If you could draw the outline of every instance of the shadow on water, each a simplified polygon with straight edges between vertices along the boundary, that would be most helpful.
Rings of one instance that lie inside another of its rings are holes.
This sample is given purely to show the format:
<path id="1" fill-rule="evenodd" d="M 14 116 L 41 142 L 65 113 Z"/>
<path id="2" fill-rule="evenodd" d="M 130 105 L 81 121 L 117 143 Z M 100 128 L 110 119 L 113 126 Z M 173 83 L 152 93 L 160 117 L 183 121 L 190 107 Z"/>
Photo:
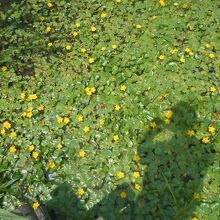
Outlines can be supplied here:
<path id="1" fill-rule="evenodd" d="M 97 219 L 97 218 L 109 220 L 121 219 L 132 220 L 184 220 L 193 215 L 195 208 L 200 202 L 198 193 L 202 192 L 203 180 L 207 170 L 214 158 L 214 152 L 212 144 L 204 144 L 193 136 L 189 137 L 186 132 L 199 123 L 196 118 L 195 110 L 188 103 L 180 102 L 171 109 L 174 113 L 170 124 L 166 125 L 160 119 L 156 119 L 157 127 L 151 130 L 146 134 L 145 138 L 138 148 L 138 153 L 141 157 L 141 161 L 147 168 L 143 177 L 143 186 L 138 196 L 134 197 L 134 190 L 131 184 L 124 184 L 119 187 L 90 210 L 86 211 L 69 186 L 65 184 L 60 186 L 53 193 L 53 198 L 47 204 L 48 210 L 60 213 L 59 217 L 55 214 L 53 219 Z M 123 199 L 119 196 L 121 192 L 127 192 L 127 198 Z"/>

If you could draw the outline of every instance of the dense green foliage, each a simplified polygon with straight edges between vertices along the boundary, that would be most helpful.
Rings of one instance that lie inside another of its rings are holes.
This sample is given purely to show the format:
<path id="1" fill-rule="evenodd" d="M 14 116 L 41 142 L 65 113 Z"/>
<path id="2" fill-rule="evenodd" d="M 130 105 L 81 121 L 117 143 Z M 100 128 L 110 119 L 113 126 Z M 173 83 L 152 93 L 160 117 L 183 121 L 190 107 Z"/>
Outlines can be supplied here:
<path id="1" fill-rule="evenodd" d="M 4 191 L 4 206 L 9 207 L 25 200 L 33 203 L 34 208 L 45 202 L 49 210 L 57 210 L 67 218 L 91 219 L 95 216 L 102 216 L 106 219 L 202 219 L 217 220 L 220 213 L 219 177 L 220 127 L 220 73 L 219 69 L 220 49 L 219 23 L 220 19 L 220 2 L 216 0 L 178 1 L 146 0 L 64 0 L 51 2 L 42 0 L 23 0 L 19 1 L 2 1 L 0 9 L 1 42 L 0 69 L 0 167 L 4 172 L 1 185 L 13 184 L 11 188 Z M 59 186 L 64 182 L 69 184 Z"/>

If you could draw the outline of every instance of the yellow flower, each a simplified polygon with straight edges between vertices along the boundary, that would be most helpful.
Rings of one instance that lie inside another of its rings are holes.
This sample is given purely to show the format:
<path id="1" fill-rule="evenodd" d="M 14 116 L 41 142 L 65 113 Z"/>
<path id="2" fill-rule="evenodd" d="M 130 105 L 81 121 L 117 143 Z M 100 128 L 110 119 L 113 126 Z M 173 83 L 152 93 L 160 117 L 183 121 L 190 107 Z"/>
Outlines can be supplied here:
<path id="1" fill-rule="evenodd" d="M 32 105 L 31 107 L 30 105 L 27 110 L 28 111 L 32 111 L 33 109 Z"/>
<path id="2" fill-rule="evenodd" d="M 9 149 L 9 152 L 13 154 L 17 151 L 16 147 L 15 146 L 11 146 Z"/>
<path id="3" fill-rule="evenodd" d="M 87 126 L 83 128 L 83 130 L 86 134 L 87 133 L 90 131 L 90 127 Z"/>
<path id="4" fill-rule="evenodd" d="M 3 124 L 3 127 L 6 129 L 10 129 L 11 127 L 11 123 L 7 121 L 6 120 Z"/>
<path id="5" fill-rule="evenodd" d="M 36 159 L 39 157 L 39 153 L 35 152 L 33 152 L 32 155 L 33 158 Z"/>
<path id="6" fill-rule="evenodd" d="M 62 117 L 58 117 L 57 120 L 58 123 L 62 123 L 63 122 L 63 118 Z"/>
<path id="7" fill-rule="evenodd" d="M 213 59 L 214 57 L 215 59 L 215 54 L 211 53 L 209 54 L 209 58 Z"/>
<path id="8" fill-rule="evenodd" d="M 135 178 L 139 178 L 140 177 L 140 173 L 138 171 L 134 171 L 136 172 L 133 172 L 133 177 Z"/>
<path id="9" fill-rule="evenodd" d="M 120 90 L 122 91 L 126 91 L 126 86 L 125 85 L 121 85 Z"/>
<path id="10" fill-rule="evenodd" d="M 166 112 L 166 118 L 170 119 L 173 115 L 173 112 L 170 110 Z"/>
<path id="11" fill-rule="evenodd" d="M 162 55 L 159 56 L 160 61 L 161 60 L 164 60 L 166 56 L 162 54 Z"/>
<path id="12" fill-rule="evenodd" d="M 28 148 L 29 152 L 32 152 L 35 148 L 35 146 L 34 145 L 30 145 Z"/>
<path id="13" fill-rule="evenodd" d="M 193 217 L 192 220 L 200 220 L 196 217 Z"/>
<path id="14" fill-rule="evenodd" d="M 69 50 L 73 47 L 71 45 L 66 45 L 66 50 Z"/>
<path id="15" fill-rule="evenodd" d="M 101 50 L 104 51 L 106 50 L 106 47 L 102 47 Z"/>
<path id="16" fill-rule="evenodd" d="M 164 122 L 166 125 L 170 124 L 171 120 L 167 118 L 164 120 Z"/>
<path id="17" fill-rule="evenodd" d="M 191 57 L 193 54 L 193 52 L 191 51 L 188 53 Z"/>
<path id="18" fill-rule="evenodd" d="M 40 205 L 38 201 L 34 202 L 36 203 L 33 203 L 32 207 L 34 208 L 32 209 L 37 209 Z M 48 4 L 49 4 L 49 3 L 48 2 Z"/>
<path id="19" fill-rule="evenodd" d="M 123 191 L 123 192 L 120 193 L 120 197 L 123 199 L 125 199 L 127 197 L 127 193 Z"/>
<path id="20" fill-rule="evenodd" d="M 24 111 L 22 114 L 22 117 L 26 117 L 27 115 L 26 111 L 25 113 Z"/>
<path id="21" fill-rule="evenodd" d="M 151 17 L 153 21 L 154 20 L 158 18 L 158 16 L 155 16 L 155 15 Z"/>
<path id="22" fill-rule="evenodd" d="M 121 179 L 125 177 L 125 173 L 120 171 L 120 172 L 117 173 L 118 180 L 119 179 Z"/>
<path id="23" fill-rule="evenodd" d="M 53 7 L 53 4 L 51 2 L 47 2 L 49 3 L 47 4 L 49 8 Z"/>
<path id="24" fill-rule="evenodd" d="M 182 8 L 185 9 L 189 8 L 188 7 L 188 5 L 187 4 L 183 4 Z"/>
<path id="25" fill-rule="evenodd" d="M 63 120 L 64 123 L 67 124 L 71 121 L 70 120 L 68 117 L 64 117 Z"/>
<path id="26" fill-rule="evenodd" d="M 49 42 L 48 45 L 48 47 L 52 47 L 53 43 L 51 42 Z"/>
<path id="27" fill-rule="evenodd" d="M 116 3 L 121 3 L 121 0 L 115 0 Z"/>
<path id="28" fill-rule="evenodd" d="M 116 49 L 117 47 L 117 45 L 113 44 L 112 47 L 112 49 Z"/>
<path id="29" fill-rule="evenodd" d="M 115 105 L 115 111 L 120 111 L 121 107 L 120 105 Z"/>
<path id="30" fill-rule="evenodd" d="M 79 188 L 81 189 L 78 189 L 78 194 L 79 196 L 83 196 L 85 193 L 84 189 L 83 188 Z"/>
<path id="31" fill-rule="evenodd" d="M 202 142 L 206 144 L 210 142 L 209 137 L 203 137 L 202 140 Z"/>
<path id="32" fill-rule="evenodd" d="M 96 27 L 95 26 L 91 26 L 90 28 L 92 32 L 95 32 L 96 31 Z"/>
<path id="33" fill-rule="evenodd" d="M 191 129 L 189 131 L 188 129 L 187 135 L 190 136 L 190 137 L 195 135 L 195 131 Z"/>
<path id="34" fill-rule="evenodd" d="M 77 22 L 76 25 L 77 28 L 81 27 L 80 26 L 80 22 Z"/>
<path id="35" fill-rule="evenodd" d="M 75 38 L 78 34 L 79 33 L 75 31 L 72 33 Z"/>
<path id="36" fill-rule="evenodd" d="M 82 122 L 84 119 L 82 115 L 79 115 L 77 120 L 79 121 L 77 122 Z"/>
<path id="37" fill-rule="evenodd" d="M 135 183 L 134 186 L 134 188 L 139 191 L 140 191 L 141 187 L 140 184 Z"/>
<path id="38" fill-rule="evenodd" d="M 160 0 L 159 3 L 161 7 L 164 7 L 165 5 L 165 0 Z"/>
<path id="39" fill-rule="evenodd" d="M 141 158 L 137 153 L 134 157 L 135 161 L 140 161 L 141 159 Z"/>
<path id="40" fill-rule="evenodd" d="M 196 192 L 193 194 L 193 199 L 196 200 L 200 200 L 201 198 L 201 197 L 200 193 Z"/>
<path id="41" fill-rule="evenodd" d="M 185 48 L 185 52 L 188 53 L 192 50 L 189 48 Z"/>
<path id="42" fill-rule="evenodd" d="M 51 161 L 50 163 L 49 161 L 48 168 L 53 169 L 56 167 L 56 163 L 55 165 L 54 161 Z"/>
<path id="43" fill-rule="evenodd" d="M 20 99 L 25 99 L 25 95 L 26 97 L 25 93 L 21 93 L 20 95 Z"/>
<path id="44" fill-rule="evenodd" d="M 82 48 L 81 51 L 83 53 L 87 52 L 86 51 L 86 48 Z"/>
<path id="45" fill-rule="evenodd" d="M 209 126 L 208 129 L 208 131 L 212 134 L 214 134 L 216 130 L 217 129 L 213 126 Z"/>
<path id="46" fill-rule="evenodd" d="M 94 63 L 94 58 L 92 56 L 90 59 L 89 57 L 89 62 L 90 64 Z"/>
<path id="47" fill-rule="evenodd" d="M 11 132 L 10 135 L 11 138 L 16 138 L 17 136 L 16 132 Z"/>
<path id="48" fill-rule="evenodd" d="M 103 18 L 107 17 L 107 13 L 106 12 L 102 12 L 104 13 L 101 13 L 101 17 Z"/>
<path id="49" fill-rule="evenodd" d="M 181 63 L 185 63 L 185 58 L 183 57 L 181 57 L 180 60 Z"/>
<path id="50" fill-rule="evenodd" d="M 174 54 L 178 52 L 178 49 L 174 48 L 175 49 L 170 50 L 171 54 Z"/>
<path id="51" fill-rule="evenodd" d="M 52 29 L 49 25 L 46 29 L 47 32 L 50 32 Z"/>
<path id="52" fill-rule="evenodd" d="M 141 29 L 143 27 L 139 24 L 137 24 L 136 27 L 137 29 Z"/>
<path id="53" fill-rule="evenodd" d="M 32 111 L 26 113 L 26 117 L 31 118 L 33 115 Z"/>
<path id="54" fill-rule="evenodd" d="M 0 132 L 0 134 L 4 135 L 6 133 L 5 129 L 1 129 Z"/>
<path id="55" fill-rule="evenodd" d="M 113 139 L 116 143 L 119 139 L 119 136 L 118 135 L 114 135 L 113 138 Z"/>
<path id="56" fill-rule="evenodd" d="M 92 93 L 95 93 L 96 91 L 95 87 L 91 87 L 90 90 Z"/>
<path id="57" fill-rule="evenodd" d="M 174 6 L 178 6 L 180 4 L 176 2 L 175 1 Z"/>
<path id="58" fill-rule="evenodd" d="M 150 127 L 152 128 L 156 128 L 157 125 L 155 121 L 154 121 L 150 123 Z"/>
<path id="59" fill-rule="evenodd" d="M 59 143 L 58 145 L 57 143 L 57 148 L 60 149 L 64 148 L 63 147 L 63 145 Z"/>
<path id="60" fill-rule="evenodd" d="M 211 86 L 210 89 L 211 92 L 213 93 L 217 92 L 217 90 L 215 86 Z"/>
<path id="61" fill-rule="evenodd" d="M 80 150 L 79 152 L 79 156 L 82 158 L 86 156 L 86 152 L 84 150 Z"/>
<path id="62" fill-rule="evenodd" d="M 3 72 L 6 72 L 8 70 L 7 66 L 2 66 L 2 68 L 1 68 Z"/>
<path id="63" fill-rule="evenodd" d="M 29 98 L 32 102 L 32 100 L 35 100 L 39 97 L 35 94 L 32 94 L 28 96 L 28 100 Z"/>
<path id="64" fill-rule="evenodd" d="M 104 119 L 99 119 L 99 126 L 102 127 L 104 125 L 105 121 Z"/>
<path id="65" fill-rule="evenodd" d="M 212 48 L 211 47 L 211 45 L 207 43 L 206 45 L 205 43 L 205 48 L 208 49 Z"/>
<path id="66" fill-rule="evenodd" d="M 44 111 L 45 110 L 45 106 L 44 105 L 40 105 L 38 108 L 39 111 Z"/>

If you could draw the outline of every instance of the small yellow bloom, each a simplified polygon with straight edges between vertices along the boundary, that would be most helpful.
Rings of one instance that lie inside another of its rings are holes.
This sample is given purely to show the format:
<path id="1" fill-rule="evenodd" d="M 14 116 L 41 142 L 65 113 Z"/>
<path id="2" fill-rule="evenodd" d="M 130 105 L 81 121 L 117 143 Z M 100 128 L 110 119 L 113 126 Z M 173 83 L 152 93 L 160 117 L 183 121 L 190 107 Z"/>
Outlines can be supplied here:
<path id="1" fill-rule="evenodd" d="M 90 127 L 87 126 L 83 128 L 83 130 L 86 134 L 87 133 L 90 131 Z"/>
<path id="2" fill-rule="evenodd" d="M 185 48 L 185 52 L 188 53 L 192 50 L 189 48 Z"/>
<path id="3" fill-rule="evenodd" d="M 209 54 L 209 58 L 213 59 L 214 57 L 215 59 L 215 54 L 211 53 Z"/>
<path id="4" fill-rule="evenodd" d="M 78 32 L 75 31 L 72 33 L 74 37 L 78 36 Z"/>
<path id="5" fill-rule="evenodd" d="M 78 28 L 81 26 L 80 22 L 77 22 L 76 25 L 77 29 Z"/>
<path id="6" fill-rule="evenodd" d="M 211 45 L 207 43 L 206 45 L 205 43 L 205 48 L 208 49 L 212 48 L 211 47 Z"/>
<path id="7" fill-rule="evenodd" d="M 170 50 L 171 54 L 174 54 L 178 52 L 178 49 L 174 48 L 175 49 Z"/>
<path id="8" fill-rule="evenodd" d="M 133 172 L 133 177 L 135 178 L 139 178 L 140 177 L 140 173 L 138 171 L 134 171 L 136 172 Z"/>
<path id="9" fill-rule="evenodd" d="M 102 47 L 101 50 L 104 51 L 106 50 L 106 47 Z"/>
<path id="10" fill-rule="evenodd" d="M 77 119 L 79 123 L 80 122 L 83 122 L 84 119 L 82 115 L 79 115 Z"/>
<path id="11" fill-rule="evenodd" d="M 140 161 L 141 159 L 141 158 L 137 153 L 134 157 L 135 161 Z"/>
<path id="12" fill-rule="evenodd" d="M 91 87 L 90 90 L 93 94 L 96 92 L 96 88 L 95 87 Z"/>
<path id="13" fill-rule="evenodd" d="M 64 117 L 63 120 L 64 123 L 67 124 L 71 121 L 70 120 L 68 117 Z"/>
<path id="14" fill-rule="evenodd" d="M 25 99 L 26 96 L 25 93 L 21 93 L 20 95 L 20 99 Z"/>
<path id="15" fill-rule="evenodd" d="M 118 180 L 119 179 L 121 179 L 125 177 L 125 173 L 120 171 L 120 172 L 117 173 Z"/>
<path id="16" fill-rule="evenodd" d="M 159 3 L 161 7 L 164 7 L 165 5 L 165 0 L 160 0 Z"/>
<path id="17" fill-rule="evenodd" d="M 113 138 L 114 141 L 116 142 L 120 139 L 118 135 L 114 135 Z"/>
<path id="18" fill-rule="evenodd" d="M 63 145 L 59 143 L 58 145 L 57 143 L 57 148 L 60 149 L 64 148 L 63 147 Z"/>
<path id="19" fill-rule="evenodd" d="M 15 146 L 11 146 L 9 149 L 9 152 L 13 154 L 16 153 L 17 150 Z"/>
<path id="20" fill-rule="evenodd" d="M 200 220 L 196 217 L 193 217 L 192 220 Z"/>
<path id="21" fill-rule="evenodd" d="M 35 152 L 33 152 L 32 155 L 33 158 L 36 159 L 39 157 L 39 153 Z"/>
<path id="22" fill-rule="evenodd" d="M 175 1 L 174 6 L 178 6 L 180 4 L 176 2 Z"/>
<path id="23" fill-rule="evenodd" d="M 7 66 L 2 66 L 2 68 L 1 68 L 3 72 L 6 72 L 8 70 Z"/>
<path id="24" fill-rule="evenodd" d="M 52 29 L 49 25 L 46 29 L 47 32 L 50 32 Z"/>
<path id="25" fill-rule="evenodd" d="M 121 3 L 121 0 L 115 0 L 116 3 Z"/>
<path id="26" fill-rule="evenodd" d="M 139 24 L 137 24 L 136 27 L 137 29 L 141 29 L 143 27 Z"/>
<path id="27" fill-rule="evenodd" d="M 102 127 L 104 125 L 105 121 L 104 119 L 99 119 L 99 126 Z"/>
<path id="28" fill-rule="evenodd" d="M 180 60 L 181 63 L 185 63 L 185 58 L 183 57 L 181 57 Z"/>
<path id="29" fill-rule="evenodd" d="M 90 29 L 93 33 L 94 32 L 96 31 L 96 27 L 95 26 L 91 26 Z"/>
<path id="30" fill-rule="evenodd" d="M 10 135 L 11 138 L 16 138 L 17 137 L 17 133 L 15 132 L 11 132 Z"/>
<path id="31" fill-rule="evenodd" d="M 40 205 L 38 201 L 34 202 L 36 203 L 33 203 L 32 207 L 34 208 L 32 209 L 37 209 Z M 48 4 L 49 4 L 49 3 L 48 2 Z"/>
<path id="32" fill-rule="evenodd" d="M 139 191 L 141 190 L 141 188 L 140 184 L 135 183 L 134 186 L 135 189 Z"/>
<path id="33" fill-rule="evenodd" d="M 164 120 L 164 122 L 166 125 L 170 124 L 171 120 L 167 118 Z"/>
<path id="34" fill-rule="evenodd" d="M 27 110 L 28 111 L 33 111 L 33 107 L 31 106 L 29 106 Z"/>
<path id="35" fill-rule="evenodd" d="M 6 129 L 10 129 L 11 127 L 11 123 L 7 121 L 6 120 L 3 124 L 3 127 Z"/>
<path id="36" fill-rule="evenodd" d="M 53 169 L 56 167 L 56 163 L 55 165 L 54 161 L 51 161 L 50 163 L 49 161 L 48 168 Z"/>
<path id="37" fill-rule="evenodd" d="M 193 194 L 193 199 L 196 200 L 200 200 L 201 198 L 201 197 L 200 193 L 196 192 Z"/>
<path id="38" fill-rule="evenodd" d="M 195 135 L 195 131 L 191 129 L 189 131 L 188 129 L 187 135 L 190 136 L 190 137 Z"/>
<path id="39" fill-rule="evenodd" d="M 38 108 L 39 111 L 44 111 L 45 110 L 45 106 L 44 105 L 40 105 Z"/>
<path id="40" fill-rule="evenodd" d="M 124 92 L 125 90 L 126 92 L 126 86 L 125 85 L 121 85 L 120 90 Z"/>
<path id="41" fill-rule="evenodd" d="M 63 122 L 63 118 L 62 117 L 58 117 L 57 120 L 58 123 L 62 123 Z"/>
<path id="42" fill-rule="evenodd" d="M 24 111 L 22 114 L 22 117 L 26 117 L 27 115 L 26 111 L 25 113 Z"/>
<path id="43" fill-rule="evenodd" d="M 125 199 L 127 197 L 127 193 L 123 191 L 123 192 L 120 193 L 120 197 L 123 199 Z"/>
<path id="44" fill-rule="evenodd" d="M 120 111 L 121 107 L 120 105 L 115 105 L 115 111 Z"/>
<path id="45" fill-rule="evenodd" d="M 48 47 L 52 47 L 53 43 L 51 42 L 49 42 L 48 45 Z"/>
<path id="46" fill-rule="evenodd" d="M 90 59 L 89 57 L 89 62 L 90 64 L 94 63 L 94 58 L 92 56 Z"/>
<path id="47" fill-rule="evenodd" d="M 71 50 L 72 46 L 70 45 L 66 45 L 66 50 Z"/>
<path id="48" fill-rule="evenodd" d="M 166 118 L 170 119 L 173 115 L 173 113 L 170 109 L 168 112 L 167 110 L 165 117 L 166 115 Z"/>
<path id="49" fill-rule="evenodd" d="M 191 51 L 188 53 L 191 57 L 193 54 L 193 52 Z"/>
<path id="50" fill-rule="evenodd" d="M 79 152 L 79 156 L 82 158 L 86 156 L 86 152 L 84 150 L 80 150 Z"/>
<path id="51" fill-rule="evenodd" d="M 83 196 L 85 193 L 84 189 L 83 188 L 79 188 L 81 189 L 78 189 L 78 194 L 79 196 Z"/>
<path id="52" fill-rule="evenodd" d="M 152 128 L 156 128 L 157 125 L 155 121 L 154 121 L 150 123 L 150 127 Z"/>
<path id="53" fill-rule="evenodd" d="M 216 130 L 216 128 L 215 127 L 211 125 L 211 126 L 208 127 L 208 131 L 212 134 L 214 134 Z"/>
<path id="54" fill-rule="evenodd" d="M 6 133 L 5 129 L 1 129 L 0 132 L 1 135 L 4 135 Z"/>
<path id="55" fill-rule="evenodd" d="M 183 4 L 182 8 L 185 9 L 189 8 L 188 7 L 188 5 L 187 4 Z"/>
<path id="56" fill-rule="evenodd" d="M 104 13 L 101 13 L 101 17 L 103 18 L 107 17 L 107 13 L 106 12 L 102 12 Z"/>
<path id="57" fill-rule="evenodd" d="M 209 137 L 203 137 L 202 140 L 202 142 L 206 144 L 210 142 Z"/>
<path id="58" fill-rule="evenodd" d="M 32 101 L 33 100 L 35 100 L 39 97 L 35 94 L 32 94 L 28 96 L 28 99 Z"/>
<path id="59" fill-rule="evenodd" d="M 86 48 L 82 48 L 81 51 L 83 53 L 87 52 L 86 51 Z"/>
<path id="60" fill-rule="evenodd" d="M 213 93 L 217 92 L 217 90 L 215 86 L 211 86 L 210 89 L 211 92 Z"/>
<path id="61" fill-rule="evenodd" d="M 166 56 L 162 54 L 162 55 L 159 56 L 160 61 L 161 60 L 164 60 Z"/>
<path id="62" fill-rule="evenodd" d="M 117 47 L 117 45 L 113 44 L 112 47 L 112 49 L 116 49 Z"/>
<path id="63" fill-rule="evenodd" d="M 51 2 L 47 2 L 49 3 L 47 4 L 49 8 L 53 7 L 53 4 Z"/>
<path id="64" fill-rule="evenodd" d="M 32 152 L 35 148 L 35 146 L 34 145 L 30 145 L 28 148 L 29 152 Z"/>
<path id="65" fill-rule="evenodd" d="M 31 118 L 33 115 L 32 111 L 28 112 L 27 111 L 26 116 L 27 118 Z"/>

